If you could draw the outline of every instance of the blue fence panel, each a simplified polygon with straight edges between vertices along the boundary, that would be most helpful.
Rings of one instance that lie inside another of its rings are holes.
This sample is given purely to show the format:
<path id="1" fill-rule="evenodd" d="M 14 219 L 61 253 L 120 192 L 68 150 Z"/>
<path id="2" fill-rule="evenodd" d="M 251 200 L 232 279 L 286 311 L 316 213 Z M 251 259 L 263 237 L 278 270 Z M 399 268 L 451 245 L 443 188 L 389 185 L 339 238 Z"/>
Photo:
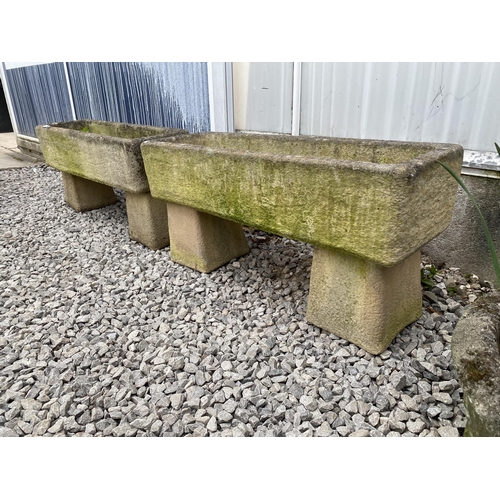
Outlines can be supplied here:
<path id="1" fill-rule="evenodd" d="M 9 88 L 14 113 L 19 133 L 31 137 L 36 137 L 35 126 L 42 124 L 71 120 L 72 114 L 69 94 L 67 86 L 63 63 L 50 63 L 37 65 L 14 68 L 6 70 L 6 77 Z"/>
<path id="2" fill-rule="evenodd" d="M 68 71 L 77 119 L 93 119 L 178 128 L 183 128 L 193 132 L 210 131 L 210 123 L 207 63 L 132 62 L 68 62 Z"/>

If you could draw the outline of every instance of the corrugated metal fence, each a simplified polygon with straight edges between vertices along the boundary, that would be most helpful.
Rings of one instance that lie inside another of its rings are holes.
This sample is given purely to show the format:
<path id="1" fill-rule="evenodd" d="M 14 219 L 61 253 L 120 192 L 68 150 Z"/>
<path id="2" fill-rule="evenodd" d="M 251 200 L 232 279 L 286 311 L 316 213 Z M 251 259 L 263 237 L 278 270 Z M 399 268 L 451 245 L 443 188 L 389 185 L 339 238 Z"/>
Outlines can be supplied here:
<path id="1" fill-rule="evenodd" d="M 207 63 L 148 63 L 136 62 L 62 63 L 58 62 L 9 68 L 5 72 L 11 95 L 11 100 L 19 134 L 35 137 L 35 125 L 76 119 L 93 119 L 188 129 L 192 132 L 210 131 L 210 117 L 207 72 Z"/>
<path id="2" fill-rule="evenodd" d="M 300 107 L 298 130 L 300 134 L 344 137 L 457 143 L 470 150 L 494 151 L 494 142 L 500 141 L 500 63 L 385 63 L 381 62 L 359 63 L 308 62 L 304 63 L 234 63 L 236 129 L 288 133 L 292 131 L 293 107 Z M 297 85 L 301 88 L 297 99 L 292 99 L 292 88 Z M 293 64 L 300 64 L 300 72 L 293 72 Z M 292 75 L 300 75 L 298 81 Z"/>
<path id="3" fill-rule="evenodd" d="M 233 63 L 235 124 L 237 130 L 345 137 L 458 143 L 469 150 L 494 151 L 494 142 L 500 141 L 500 63 L 398 63 L 269 62 L 265 63 Z M 210 130 L 210 113 L 207 63 L 103 63 L 54 63 L 7 68 L 6 73 L 19 134 L 34 137 L 35 125 L 79 118 L 88 118 L 184 128 L 194 132 Z"/>

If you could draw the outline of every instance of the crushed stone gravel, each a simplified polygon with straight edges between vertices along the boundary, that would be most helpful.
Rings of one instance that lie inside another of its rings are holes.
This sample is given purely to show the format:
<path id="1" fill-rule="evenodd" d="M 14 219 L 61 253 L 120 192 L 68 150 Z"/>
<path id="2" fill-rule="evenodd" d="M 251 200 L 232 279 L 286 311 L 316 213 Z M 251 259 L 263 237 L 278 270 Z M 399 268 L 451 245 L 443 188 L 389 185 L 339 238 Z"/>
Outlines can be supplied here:
<path id="1" fill-rule="evenodd" d="M 489 284 L 474 276 L 463 276 L 458 269 L 441 269 L 432 279 L 435 285 L 423 290 L 422 318 L 405 328 L 384 352 L 376 356 L 305 321 L 312 253 L 310 245 L 247 228 L 250 253 L 206 275 L 171 262 L 168 248 L 153 252 L 128 238 L 124 193 L 117 191 L 118 204 L 81 214 L 65 206 L 60 173 L 45 165 L 0 171 L 0 436 L 316 436 L 320 437 L 355 436 L 461 436 L 467 421 L 462 394 L 451 359 L 451 340 L 454 328 L 468 302 L 491 290 Z M 426 275 L 434 274 L 424 255 L 421 262 Z"/>

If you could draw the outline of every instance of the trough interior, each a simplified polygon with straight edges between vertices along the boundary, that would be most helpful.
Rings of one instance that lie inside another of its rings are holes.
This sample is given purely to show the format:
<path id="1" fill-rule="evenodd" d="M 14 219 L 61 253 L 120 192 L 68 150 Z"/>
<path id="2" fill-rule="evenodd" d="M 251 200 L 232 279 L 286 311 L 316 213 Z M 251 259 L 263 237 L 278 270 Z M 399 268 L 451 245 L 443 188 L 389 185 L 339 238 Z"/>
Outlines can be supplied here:
<path id="1" fill-rule="evenodd" d="M 314 158 L 325 158 L 386 164 L 391 164 L 403 162 L 414 159 L 434 149 L 432 145 L 422 145 L 412 143 L 348 139 L 309 137 L 274 136 L 247 134 L 223 134 L 211 133 L 186 135 L 168 141 L 216 149 L 241 151 Z"/>
<path id="2" fill-rule="evenodd" d="M 165 128 L 114 122 L 104 122 L 85 120 L 79 120 L 77 121 L 53 124 L 52 126 L 65 129 L 69 129 L 97 134 L 105 136 L 127 139 L 137 139 L 166 134 L 165 133 Z"/>

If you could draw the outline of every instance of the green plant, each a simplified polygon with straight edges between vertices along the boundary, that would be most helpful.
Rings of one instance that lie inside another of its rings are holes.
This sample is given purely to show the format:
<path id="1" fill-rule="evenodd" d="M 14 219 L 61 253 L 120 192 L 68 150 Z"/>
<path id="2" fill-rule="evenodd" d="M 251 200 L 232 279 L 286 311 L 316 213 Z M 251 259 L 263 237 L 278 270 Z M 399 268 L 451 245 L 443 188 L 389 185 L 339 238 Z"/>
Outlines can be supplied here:
<path id="1" fill-rule="evenodd" d="M 448 172 L 458 183 L 471 200 L 475 207 L 480 217 L 484 232 L 486 236 L 487 242 L 496 276 L 498 289 L 500 289 L 500 267 L 493 242 L 490 231 L 477 203 L 475 199 L 458 175 L 449 167 L 440 161 L 436 161 L 444 168 L 448 171 Z M 495 145 L 498 154 L 500 157 L 500 148 L 496 142 Z"/>
<path id="2" fill-rule="evenodd" d="M 85 125 L 82 129 L 83 132 L 90 132 L 90 129 L 86 126 Z"/>
<path id="3" fill-rule="evenodd" d="M 435 281 L 433 279 L 436 274 L 437 274 L 437 270 L 434 265 L 431 265 L 430 268 L 421 268 L 421 282 L 424 287 L 428 289 L 433 289 L 436 285 Z"/>

